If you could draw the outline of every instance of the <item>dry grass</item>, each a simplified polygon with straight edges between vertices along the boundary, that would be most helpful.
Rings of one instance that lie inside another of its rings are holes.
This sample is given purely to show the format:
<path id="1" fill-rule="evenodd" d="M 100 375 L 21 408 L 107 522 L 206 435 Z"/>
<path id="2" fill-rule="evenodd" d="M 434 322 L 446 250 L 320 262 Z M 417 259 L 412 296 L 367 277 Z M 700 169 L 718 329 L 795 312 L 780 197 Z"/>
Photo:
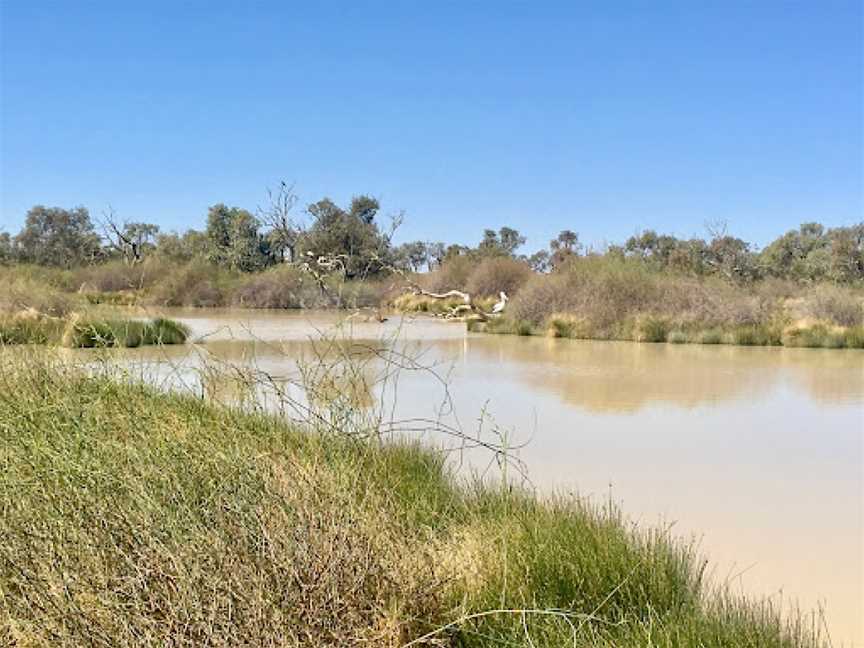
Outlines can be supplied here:
<path id="1" fill-rule="evenodd" d="M 638 261 L 591 257 L 573 260 L 557 273 L 533 276 L 519 292 L 500 321 L 485 327 L 490 332 L 524 333 L 527 329 L 559 337 L 630 340 L 648 342 L 693 342 L 713 344 L 772 345 L 788 344 L 837 348 L 860 348 L 860 328 L 864 318 L 863 296 L 859 289 L 828 286 L 807 289 L 784 281 L 770 280 L 747 286 L 734 285 L 715 278 L 697 279 L 657 273 Z"/>

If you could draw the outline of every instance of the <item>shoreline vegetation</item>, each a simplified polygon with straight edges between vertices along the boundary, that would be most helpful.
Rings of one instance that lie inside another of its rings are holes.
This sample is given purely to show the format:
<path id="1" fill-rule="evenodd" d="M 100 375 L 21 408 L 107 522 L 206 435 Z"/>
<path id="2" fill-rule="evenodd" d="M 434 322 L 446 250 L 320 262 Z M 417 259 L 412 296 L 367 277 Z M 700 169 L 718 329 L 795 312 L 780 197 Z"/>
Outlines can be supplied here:
<path id="1" fill-rule="evenodd" d="M 122 221 L 111 211 L 103 217 L 98 233 L 86 208 L 32 207 L 19 234 L 0 233 L 0 332 L 0 340 L 85 343 L 107 339 L 121 345 L 184 339 L 182 326 L 152 321 L 145 330 L 135 323 L 95 320 L 128 317 L 107 306 L 371 309 L 382 319 L 386 310 L 461 319 L 474 331 L 603 340 L 864 349 L 864 223 L 832 228 L 809 222 L 783 234 L 761 250 L 727 233 L 725 224 L 708 226 L 708 238 L 682 238 L 646 230 L 621 243 L 586 249 L 575 231 L 563 230 L 547 247 L 529 255 L 520 253 L 527 239 L 513 228 L 487 229 L 476 246 L 415 241 L 396 245 L 392 240 L 405 214 L 391 215 L 388 226 L 379 225 L 379 200 L 358 194 L 344 208 L 325 198 L 309 205 L 299 214 L 293 189 L 284 183 L 255 215 L 241 208 L 217 204 L 208 209 L 205 229 L 165 234 L 156 224 Z M 90 333 L 62 335 L 74 325 L 54 322 L 59 308 L 91 320 Z"/>
<path id="2" fill-rule="evenodd" d="M 541 498 L 525 488 L 456 476 L 435 448 L 406 440 L 361 439 L 339 430 L 298 426 L 272 416 L 211 403 L 190 394 L 162 392 L 103 367 L 96 373 L 59 361 L 48 352 L 22 355 L 8 350 L 0 356 L 0 507 L 0 642 L 23 646 L 101 645 L 420 646 L 690 646 L 803 648 L 827 646 L 819 615 L 785 610 L 777 601 L 746 598 L 714 583 L 696 547 L 671 535 L 668 529 L 634 525 L 614 505 L 563 495 Z"/>
<path id="3" fill-rule="evenodd" d="M 748 284 L 733 284 L 716 277 L 694 278 L 657 272 L 640 261 L 599 257 L 576 257 L 553 273 L 533 273 L 521 260 L 497 257 L 469 264 L 468 259 L 451 260 L 431 272 L 411 275 L 411 283 L 433 291 L 454 285 L 472 292 L 479 309 L 489 313 L 501 288 L 510 297 L 504 313 L 483 319 L 452 315 L 464 302 L 461 298 L 437 299 L 412 291 L 401 275 L 349 281 L 337 275 L 325 277 L 326 289 L 300 269 L 286 264 L 256 273 L 238 273 L 201 263 L 178 265 L 154 259 L 133 267 L 117 262 L 71 270 L 17 265 L 0 269 L 0 343 L 60 344 L 66 346 L 136 346 L 155 343 L 182 344 L 190 332 L 182 324 L 163 317 L 144 322 L 133 314 L 164 306 L 225 307 L 290 309 L 333 308 L 421 314 L 465 321 L 470 331 L 592 340 L 864 349 L 864 287 L 826 283 L 807 285 L 779 279 L 766 279 Z"/>

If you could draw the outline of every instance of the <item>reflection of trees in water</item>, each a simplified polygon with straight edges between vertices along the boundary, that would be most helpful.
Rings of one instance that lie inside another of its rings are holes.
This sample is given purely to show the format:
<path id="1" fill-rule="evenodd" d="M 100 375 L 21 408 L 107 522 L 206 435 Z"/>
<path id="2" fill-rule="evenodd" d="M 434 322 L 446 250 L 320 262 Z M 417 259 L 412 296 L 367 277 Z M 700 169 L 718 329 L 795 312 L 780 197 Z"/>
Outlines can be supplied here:
<path id="1" fill-rule="evenodd" d="M 465 380 L 483 380 L 487 376 L 506 376 L 525 385 L 554 393 L 564 401 L 595 412 L 636 412 L 653 403 L 667 403 L 689 408 L 742 398 L 759 399 L 784 380 L 820 403 L 841 403 L 860 399 L 864 393 L 864 352 L 847 350 L 774 348 L 696 345 L 640 344 L 625 342 L 604 342 L 484 335 L 455 340 L 414 341 L 400 344 L 414 355 L 426 348 L 426 360 L 466 363 Z M 296 376 L 299 362 L 316 352 L 310 340 L 277 342 L 221 340 L 198 346 L 202 353 L 231 365 L 250 366 L 276 377 Z M 363 375 L 340 375 L 334 367 L 318 376 L 321 382 L 321 396 L 344 393 L 346 400 L 361 408 L 373 405 L 375 398 L 373 387 L 380 379 L 382 364 L 372 356 L 352 365 L 352 372 L 362 365 Z M 198 364 L 197 353 L 188 346 L 121 350 L 121 355 L 153 361 Z M 352 354 L 370 354 L 369 343 L 359 341 Z M 327 352 L 332 360 L 338 352 L 334 347 Z"/>
<path id="2" fill-rule="evenodd" d="M 524 338 L 502 336 L 471 339 L 467 355 L 499 362 L 503 367 L 514 365 L 509 373 L 530 385 L 552 392 L 567 402 L 597 412 L 636 412 L 653 403 L 668 403 L 687 408 L 746 397 L 751 400 L 762 396 L 787 377 L 817 401 L 831 403 L 860 397 L 864 392 L 864 354 L 854 351 L 655 344 L 562 340 L 551 338 Z"/>

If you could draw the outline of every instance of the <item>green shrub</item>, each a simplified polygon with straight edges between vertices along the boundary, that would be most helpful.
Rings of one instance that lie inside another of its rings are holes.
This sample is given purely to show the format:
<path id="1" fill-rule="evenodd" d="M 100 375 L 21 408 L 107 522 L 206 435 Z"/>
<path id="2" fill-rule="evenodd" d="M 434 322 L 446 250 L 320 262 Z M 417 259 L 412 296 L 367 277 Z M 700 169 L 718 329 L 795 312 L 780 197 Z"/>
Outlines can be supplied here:
<path id="1" fill-rule="evenodd" d="M 135 348 L 143 345 L 166 344 L 181 344 L 186 341 L 189 331 L 187 327 L 181 323 L 165 318 L 157 318 L 149 322 L 134 320 L 108 319 L 99 320 L 87 319 L 74 321 L 69 324 L 63 337 L 64 346 L 75 348 L 93 348 L 116 347 Z"/>
<path id="2" fill-rule="evenodd" d="M 639 323 L 638 341 L 653 343 L 665 342 L 667 339 L 667 332 L 669 326 L 667 322 L 658 318 L 648 317 Z"/>
<path id="3" fill-rule="evenodd" d="M 670 333 L 667 336 L 667 342 L 674 344 L 681 344 L 689 342 L 690 340 L 687 334 L 682 331 L 678 330 L 668 332 Z"/>
<path id="4" fill-rule="evenodd" d="M 549 324 L 554 337 L 565 338 L 573 337 L 575 327 L 573 321 L 560 317 L 554 317 L 550 319 Z"/>
<path id="5" fill-rule="evenodd" d="M 699 343 L 709 345 L 722 344 L 724 340 L 722 332 L 716 329 L 711 329 L 702 332 L 698 338 Z"/>
<path id="6" fill-rule="evenodd" d="M 748 325 L 738 327 L 732 331 L 732 339 L 734 344 L 746 346 L 776 346 L 782 344 L 781 335 L 777 329 L 768 325 Z"/>
<path id="7" fill-rule="evenodd" d="M 852 349 L 864 349 L 864 326 L 849 328 L 845 333 L 846 343 L 846 347 Z"/>
<path id="8" fill-rule="evenodd" d="M 142 343 L 146 345 L 155 345 L 162 344 L 167 345 L 184 344 L 190 333 L 189 327 L 182 323 L 174 320 L 159 317 L 144 325 Z"/>
<path id="9" fill-rule="evenodd" d="M 515 326 L 515 331 L 517 335 L 522 336 L 529 336 L 533 334 L 533 327 L 530 322 L 522 321 L 518 321 Z"/>

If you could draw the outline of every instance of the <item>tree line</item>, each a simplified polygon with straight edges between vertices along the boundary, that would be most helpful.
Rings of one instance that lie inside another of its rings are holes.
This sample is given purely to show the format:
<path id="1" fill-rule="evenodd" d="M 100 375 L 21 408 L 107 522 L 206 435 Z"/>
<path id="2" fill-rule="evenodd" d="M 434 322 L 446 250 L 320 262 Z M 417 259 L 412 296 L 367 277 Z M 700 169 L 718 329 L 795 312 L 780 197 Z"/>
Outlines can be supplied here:
<path id="1" fill-rule="evenodd" d="M 347 278 L 370 277 L 395 270 L 414 272 L 433 270 L 454 257 L 507 257 L 520 260 L 538 272 L 551 272 L 564 267 L 570 258 L 587 255 L 638 260 L 657 270 L 696 276 L 717 275 L 740 283 L 773 277 L 809 282 L 826 281 L 849 283 L 864 281 L 864 223 L 829 229 L 818 223 L 807 223 L 778 237 L 762 250 L 726 232 L 725 226 L 708 227 L 708 238 L 681 238 L 648 230 L 633 236 L 621 245 L 610 245 L 601 250 L 585 250 L 576 231 L 565 229 L 546 247 L 528 256 L 519 252 L 527 240 L 516 228 L 486 229 L 476 247 L 438 242 L 413 241 L 395 245 L 392 238 L 403 218 L 403 213 L 390 216 L 387 227 L 380 225 L 380 201 L 366 194 L 355 196 L 348 205 L 340 206 L 327 197 L 306 206 L 297 218 L 297 197 L 284 182 L 276 192 L 269 192 L 269 206 L 253 211 L 220 203 L 209 207 L 204 230 L 189 229 L 182 233 L 163 232 L 157 224 L 135 221 L 120 221 L 112 209 L 94 221 L 85 207 L 68 209 L 36 205 L 28 211 L 22 230 L 16 235 L 0 231 L 0 264 L 23 263 L 68 268 L 120 259 L 132 265 L 153 254 L 180 263 L 200 260 L 242 272 L 256 272 L 281 263 L 337 264 Z"/>

